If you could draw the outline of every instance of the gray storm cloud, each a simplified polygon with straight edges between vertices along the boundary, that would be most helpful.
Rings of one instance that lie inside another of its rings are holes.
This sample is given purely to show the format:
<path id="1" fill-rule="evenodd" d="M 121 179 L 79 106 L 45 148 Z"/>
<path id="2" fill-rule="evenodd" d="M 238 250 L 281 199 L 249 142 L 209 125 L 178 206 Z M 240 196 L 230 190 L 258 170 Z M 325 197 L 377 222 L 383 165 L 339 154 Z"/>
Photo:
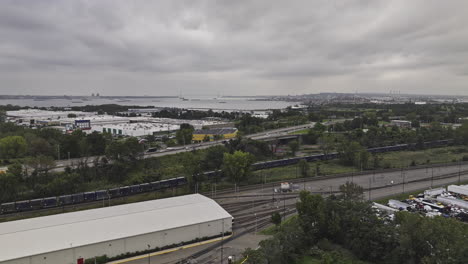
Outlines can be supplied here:
<path id="1" fill-rule="evenodd" d="M 186 94 L 207 94 L 222 93 L 228 95 L 294 94 L 324 92 L 386 92 L 393 90 L 409 93 L 436 94 L 468 94 L 468 2 L 427 0 L 401 1 L 358 0 L 352 1 L 194 1 L 58 0 L 12 1 L 5 0 L 0 3 L 0 94 L 88 94 L 98 92 L 109 95 L 175 95 L 180 89 Z"/>

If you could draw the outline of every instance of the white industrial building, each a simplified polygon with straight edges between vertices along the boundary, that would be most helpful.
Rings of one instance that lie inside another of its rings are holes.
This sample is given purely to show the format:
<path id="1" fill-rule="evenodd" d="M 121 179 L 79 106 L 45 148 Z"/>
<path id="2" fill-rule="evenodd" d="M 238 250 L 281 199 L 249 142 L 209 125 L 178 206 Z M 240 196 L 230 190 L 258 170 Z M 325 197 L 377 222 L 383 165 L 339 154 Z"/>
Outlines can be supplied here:
<path id="1" fill-rule="evenodd" d="M 79 263 L 81 259 L 86 259 L 104 255 L 111 257 L 130 252 L 142 251 L 151 248 L 159 248 L 170 245 L 191 241 L 198 238 L 221 236 L 223 232 L 232 232 L 232 216 L 213 200 L 198 194 L 184 196 L 82 211 L 15 221 L 0 224 L 0 263 L 17 264 L 72 264 Z"/>

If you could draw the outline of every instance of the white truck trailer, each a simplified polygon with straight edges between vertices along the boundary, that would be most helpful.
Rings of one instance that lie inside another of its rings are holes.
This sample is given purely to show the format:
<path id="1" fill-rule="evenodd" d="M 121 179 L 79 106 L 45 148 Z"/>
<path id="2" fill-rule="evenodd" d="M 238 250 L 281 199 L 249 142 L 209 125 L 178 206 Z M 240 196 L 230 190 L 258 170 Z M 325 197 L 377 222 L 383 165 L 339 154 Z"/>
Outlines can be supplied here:
<path id="1" fill-rule="evenodd" d="M 406 203 L 396 200 L 391 199 L 391 200 L 388 201 L 388 203 L 389 207 L 390 207 L 400 210 L 407 210 L 408 207 L 410 207 L 410 205 Z"/>
<path id="2" fill-rule="evenodd" d="M 441 196 L 437 197 L 437 201 L 447 205 L 451 205 L 459 207 L 459 208 L 468 209 L 468 202 L 454 198 L 450 197 L 446 197 Z"/>
<path id="3" fill-rule="evenodd" d="M 468 196 L 468 185 L 449 185 L 447 189 L 450 192 L 454 193 Z"/>

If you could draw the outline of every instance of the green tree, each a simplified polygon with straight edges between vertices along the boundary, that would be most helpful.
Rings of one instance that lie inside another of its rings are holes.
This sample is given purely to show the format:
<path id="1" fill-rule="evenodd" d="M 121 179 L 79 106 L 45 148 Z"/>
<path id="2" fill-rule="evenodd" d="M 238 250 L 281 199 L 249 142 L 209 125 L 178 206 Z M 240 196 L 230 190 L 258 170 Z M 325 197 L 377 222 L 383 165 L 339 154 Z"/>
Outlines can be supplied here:
<path id="1" fill-rule="evenodd" d="M 288 145 L 291 151 L 291 153 L 294 157 L 296 153 L 299 148 L 299 142 L 296 140 L 289 142 L 289 144 Z"/>
<path id="2" fill-rule="evenodd" d="M 21 164 L 17 162 L 14 163 L 8 166 L 8 170 L 7 171 L 14 176 L 19 179 L 23 176 L 23 168 Z"/>
<path id="3" fill-rule="evenodd" d="M 363 198 L 364 189 L 360 186 L 355 183 L 351 182 L 347 182 L 343 185 L 342 185 L 339 187 L 340 191 L 341 194 L 344 199 L 359 201 L 360 200 Z"/>
<path id="4" fill-rule="evenodd" d="M 299 169 L 302 177 L 304 177 L 304 178 L 309 176 L 310 168 L 309 164 L 305 159 L 301 159 L 298 164 Z"/>
<path id="5" fill-rule="evenodd" d="M 143 145 L 138 142 L 138 139 L 132 137 L 127 139 L 112 141 L 106 148 L 106 155 L 109 159 L 113 160 L 128 161 L 134 161 L 140 158 L 144 150 Z"/>
<path id="6" fill-rule="evenodd" d="M 332 135 L 328 134 L 325 134 L 319 138 L 318 141 L 319 146 L 325 156 L 331 153 L 335 148 L 336 142 L 335 144 L 335 139 Z"/>
<path id="7" fill-rule="evenodd" d="M 47 175 L 50 170 L 55 167 L 56 164 L 54 158 L 50 156 L 38 155 L 40 156 L 34 157 L 29 157 L 26 161 L 26 166 L 32 169 L 33 170 L 32 174 L 35 175 L 37 174 L 42 175 Z"/>
<path id="8" fill-rule="evenodd" d="M 23 157 L 26 152 L 27 148 L 27 143 L 25 139 L 21 136 L 9 136 L 4 138 L 0 139 L 0 156 L 3 158 L 19 158 Z"/>
<path id="9" fill-rule="evenodd" d="M 189 124 L 184 123 L 180 125 L 180 129 L 176 132 L 176 139 L 178 143 L 178 144 L 182 145 L 191 144 L 193 136 L 194 128 Z"/>
<path id="10" fill-rule="evenodd" d="M 9 172 L 5 173 L 0 173 L 0 201 L 3 202 L 10 202 L 16 200 L 18 185 L 19 185 L 19 181 L 18 177 Z"/>
<path id="11" fill-rule="evenodd" d="M 244 180 L 250 175 L 251 169 L 251 164 L 253 163 L 254 159 L 253 155 L 245 152 L 240 151 L 236 151 L 232 154 L 228 153 L 224 153 L 224 157 L 223 159 L 222 170 L 223 174 L 227 176 L 230 180 L 236 183 L 239 183 Z"/>
<path id="12" fill-rule="evenodd" d="M 228 152 L 228 150 L 225 146 L 219 145 L 218 146 L 214 146 L 209 148 L 206 150 L 206 154 L 202 162 L 202 168 L 205 170 L 216 170 L 220 169 L 223 163 L 223 161 L 224 153 Z"/>
<path id="13" fill-rule="evenodd" d="M 29 155 L 33 156 L 42 155 L 54 155 L 53 150 L 51 144 L 45 139 L 41 137 L 33 136 L 32 137 L 28 139 L 28 151 Z"/>
<path id="14" fill-rule="evenodd" d="M 278 229 L 282 221 L 282 219 L 281 215 L 277 212 L 276 212 L 271 215 L 271 221 Z"/>
<path id="15" fill-rule="evenodd" d="M 187 175 L 188 182 L 190 187 L 192 187 L 198 182 L 202 180 L 200 177 L 202 171 L 201 164 L 201 160 L 200 156 L 191 152 L 184 152 L 181 156 L 181 163 Z"/>
<path id="16" fill-rule="evenodd" d="M 456 130 L 456 137 L 457 141 L 463 144 L 468 145 L 468 122 L 464 122 L 461 127 Z"/>
<path id="17" fill-rule="evenodd" d="M 6 112 L 4 110 L 0 110 L 0 123 L 4 123 L 6 119 Z"/>
<path id="18" fill-rule="evenodd" d="M 106 146 L 108 141 L 103 134 L 99 133 L 95 130 L 94 132 L 86 136 L 86 141 L 89 147 L 89 154 L 94 156 L 95 155 L 101 155 L 105 153 Z"/>

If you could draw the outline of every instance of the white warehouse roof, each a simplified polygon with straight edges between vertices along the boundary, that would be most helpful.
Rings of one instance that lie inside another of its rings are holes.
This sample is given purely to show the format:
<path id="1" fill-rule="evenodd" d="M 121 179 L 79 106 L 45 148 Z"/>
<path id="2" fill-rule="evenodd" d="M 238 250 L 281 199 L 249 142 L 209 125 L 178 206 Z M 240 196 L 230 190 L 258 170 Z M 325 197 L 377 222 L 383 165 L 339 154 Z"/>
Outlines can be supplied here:
<path id="1" fill-rule="evenodd" d="M 233 217 L 214 201 L 200 194 L 194 194 L 170 198 L 122 205 L 82 211 L 21 220 L 12 222 L 0 223 L 0 247 L 2 252 L 0 256 L 0 262 L 25 257 L 107 241 L 113 240 L 185 226 Z"/>

